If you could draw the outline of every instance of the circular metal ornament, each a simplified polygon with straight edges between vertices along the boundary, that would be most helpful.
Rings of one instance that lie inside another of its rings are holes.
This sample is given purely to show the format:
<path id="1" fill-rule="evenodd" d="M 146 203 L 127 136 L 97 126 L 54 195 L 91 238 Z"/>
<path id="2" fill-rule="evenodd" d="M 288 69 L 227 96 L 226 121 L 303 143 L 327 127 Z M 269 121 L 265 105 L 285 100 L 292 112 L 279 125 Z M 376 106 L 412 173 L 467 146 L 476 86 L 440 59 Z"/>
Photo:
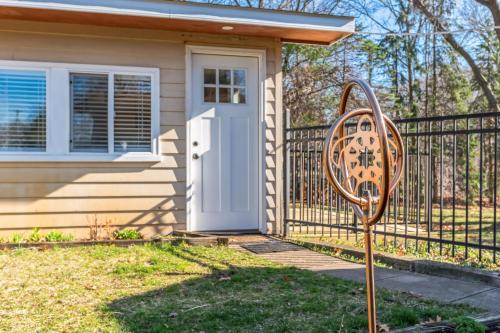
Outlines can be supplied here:
<path id="1" fill-rule="evenodd" d="M 373 92 L 366 82 L 359 80 L 352 80 L 346 86 L 341 99 L 340 110 L 340 117 L 331 127 L 326 138 L 323 159 L 327 178 L 339 194 L 352 204 L 355 214 L 365 223 L 369 225 L 375 224 L 383 214 L 390 195 L 395 189 L 402 175 L 404 150 L 399 132 L 393 122 L 381 112 L 379 105 Z M 364 91 L 370 104 L 370 109 L 357 109 L 346 113 L 346 105 L 350 92 L 355 85 L 359 85 Z M 364 183 L 371 183 L 377 190 L 377 195 L 374 193 L 359 195 L 360 186 Z M 355 133 L 345 133 L 346 123 L 358 117 Z M 363 212 L 370 206 L 376 207 L 374 213 L 367 214 Z M 337 177 L 339 170 L 342 176 L 342 183 Z M 390 132 L 391 138 L 387 137 Z M 370 161 L 366 160 L 369 155 Z"/>

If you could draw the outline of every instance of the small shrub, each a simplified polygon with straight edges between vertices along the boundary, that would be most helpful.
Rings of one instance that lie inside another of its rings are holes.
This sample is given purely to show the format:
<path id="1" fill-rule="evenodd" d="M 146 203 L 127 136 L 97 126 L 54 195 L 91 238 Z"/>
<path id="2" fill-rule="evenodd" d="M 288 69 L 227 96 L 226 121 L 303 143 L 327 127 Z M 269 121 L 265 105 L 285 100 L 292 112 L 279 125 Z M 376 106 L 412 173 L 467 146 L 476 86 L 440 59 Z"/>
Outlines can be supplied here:
<path id="1" fill-rule="evenodd" d="M 460 316 L 452 320 L 453 325 L 454 324 L 456 333 L 485 333 L 486 329 L 486 326 L 481 323 L 476 321 L 473 319 L 464 316 Z"/>
<path id="2" fill-rule="evenodd" d="M 45 241 L 50 242 L 62 242 L 69 241 L 73 240 L 74 236 L 71 234 L 65 234 L 59 231 L 50 231 L 45 237 Z"/>
<path id="3" fill-rule="evenodd" d="M 137 231 L 133 229 L 123 229 L 121 230 L 116 230 L 114 233 L 114 237 L 119 240 L 132 240 L 141 239 L 143 238 L 141 234 Z"/>
<path id="4" fill-rule="evenodd" d="M 25 241 L 24 235 L 18 233 L 14 233 L 10 238 L 10 242 L 13 243 L 21 243 Z"/>
<path id="5" fill-rule="evenodd" d="M 34 242 L 34 243 L 43 241 L 44 240 L 44 236 L 41 233 L 39 229 L 40 228 L 34 228 L 31 233 L 28 237 L 28 242 Z"/>

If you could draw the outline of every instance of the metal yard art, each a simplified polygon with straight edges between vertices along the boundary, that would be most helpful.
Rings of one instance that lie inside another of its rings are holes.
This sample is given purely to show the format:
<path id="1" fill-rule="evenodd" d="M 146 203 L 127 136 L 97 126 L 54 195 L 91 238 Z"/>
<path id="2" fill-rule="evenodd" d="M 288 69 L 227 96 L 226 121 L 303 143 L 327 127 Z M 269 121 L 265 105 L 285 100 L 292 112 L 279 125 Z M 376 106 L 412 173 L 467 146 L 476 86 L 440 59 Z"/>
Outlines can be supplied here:
<path id="1" fill-rule="evenodd" d="M 392 121 L 382 113 L 378 102 L 370 86 L 363 80 L 355 79 L 347 83 L 342 94 L 339 109 L 339 117 L 331 127 L 326 138 L 323 153 L 323 163 L 327 179 L 336 191 L 351 204 L 354 212 L 363 223 L 366 264 L 366 279 L 369 333 L 376 333 L 376 314 L 373 259 L 372 245 L 373 227 L 380 219 L 384 213 L 390 195 L 395 189 L 401 177 L 404 161 L 404 150 L 400 134 Z M 352 90 L 355 86 L 359 86 L 364 92 L 368 100 L 370 107 L 346 111 L 348 99 Z"/>

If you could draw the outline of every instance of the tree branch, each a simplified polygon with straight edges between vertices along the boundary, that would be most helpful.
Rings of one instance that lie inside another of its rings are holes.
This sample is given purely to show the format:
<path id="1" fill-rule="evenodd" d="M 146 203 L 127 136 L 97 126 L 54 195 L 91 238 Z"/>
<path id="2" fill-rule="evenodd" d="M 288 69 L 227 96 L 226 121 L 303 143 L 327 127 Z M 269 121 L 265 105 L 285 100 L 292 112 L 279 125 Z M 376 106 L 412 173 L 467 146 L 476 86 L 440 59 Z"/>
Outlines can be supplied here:
<path id="1" fill-rule="evenodd" d="M 500 26 L 500 7 L 496 0 L 474 0 L 478 3 L 486 7 L 490 12 L 492 14 L 495 27 L 496 27 Z M 500 42 L 500 29 L 496 28 L 495 29 L 498 41 Z"/>
<path id="2" fill-rule="evenodd" d="M 456 40 L 452 34 L 444 34 L 443 37 L 447 42 L 457 53 L 461 55 L 468 64 L 471 69 L 475 79 L 483 91 L 488 102 L 489 110 L 499 112 L 500 110 L 494 93 L 487 80 L 482 73 L 481 70 L 472 57 Z M 432 13 L 421 0 L 414 0 L 414 4 L 435 26 L 437 31 L 446 32 L 447 30 L 439 18 Z M 486 0 L 478 0 L 482 2 Z"/>

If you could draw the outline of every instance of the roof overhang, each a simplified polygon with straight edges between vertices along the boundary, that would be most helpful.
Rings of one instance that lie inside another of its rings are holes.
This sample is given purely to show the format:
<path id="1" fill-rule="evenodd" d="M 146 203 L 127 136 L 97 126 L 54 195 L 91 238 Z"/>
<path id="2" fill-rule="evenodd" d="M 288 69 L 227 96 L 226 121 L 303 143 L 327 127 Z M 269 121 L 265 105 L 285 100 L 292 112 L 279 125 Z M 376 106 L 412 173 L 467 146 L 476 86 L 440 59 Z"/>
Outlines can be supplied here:
<path id="1" fill-rule="evenodd" d="M 182 31 L 279 38 L 284 42 L 328 45 L 354 32 L 354 18 L 350 17 L 303 13 L 238 7 L 158 0 L 53 0 L 49 1 L 35 0 L 0 0 L 0 18 L 97 25 Z M 229 26 L 233 30 L 223 30 Z"/>

